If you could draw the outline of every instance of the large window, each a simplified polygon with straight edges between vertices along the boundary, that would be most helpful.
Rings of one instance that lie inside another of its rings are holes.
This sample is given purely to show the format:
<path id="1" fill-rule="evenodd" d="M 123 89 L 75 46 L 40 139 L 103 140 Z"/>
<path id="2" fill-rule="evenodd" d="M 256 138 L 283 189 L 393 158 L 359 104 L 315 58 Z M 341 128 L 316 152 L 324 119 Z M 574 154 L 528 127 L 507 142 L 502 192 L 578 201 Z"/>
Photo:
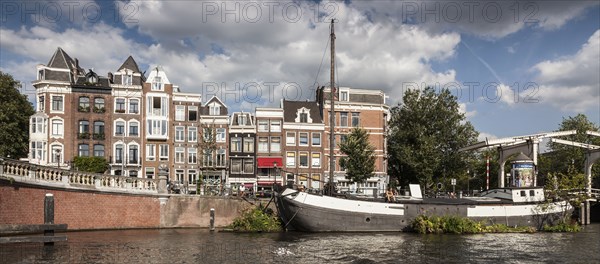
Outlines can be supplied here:
<path id="1" fill-rule="evenodd" d="M 259 120 L 258 123 L 258 131 L 261 132 L 268 132 L 269 130 L 269 121 L 267 120 Z"/>
<path id="2" fill-rule="evenodd" d="M 273 121 L 272 119 L 271 124 L 271 132 L 281 132 L 281 122 L 279 121 Z"/>
<path id="3" fill-rule="evenodd" d="M 115 112 L 118 113 L 125 113 L 126 109 L 125 100 L 124 98 L 117 98 L 115 101 Z"/>
<path id="4" fill-rule="evenodd" d="M 308 133 L 304 132 L 300 132 L 299 135 L 299 146 L 308 146 Z"/>
<path id="5" fill-rule="evenodd" d="M 184 174 L 184 170 L 175 170 L 176 181 L 180 183 L 183 183 L 185 179 Z"/>
<path id="6" fill-rule="evenodd" d="M 268 137 L 259 137 L 258 140 L 258 152 L 265 153 L 269 151 L 268 146 L 269 142 L 268 141 Z"/>
<path id="7" fill-rule="evenodd" d="M 185 148 L 181 147 L 176 147 L 175 150 L 175 163 L 184 163 L 185 159 Z"/>
<path id="8" fill-rule="evenodd" d="M 216 142 L 225 142 L 226 140 L 226 129 L 224 128 L 217 128 L 216 131 Z"/>
<path id="9" fill-rule="evenodd" d="M 202 133 L 203 137 L 203 141 L 206 142 L 212 142 L 213 138 L 213 132 L 212 128 L 208 127 L 204 127 Z"/>
<path id="10" fill-rule="evenodd" d="M 125 133 L 125 122 L 123 121 L 117 121 L 115 124 L 115 136 L 123 136 Z"/>
<path id="11" fill-rule="evenodd" d="M 155 161 L 156 157 L 156 145 L 154 144 L 147 144 L 146 147 L 146 160 L 149 161 Z"/>
<path id="12" fill-rule="evenodd" d="M 78 156 L 89 156 L 89 145 L 85 144 L 79 144 L 78 147 Z"/>
<path id="13" fill-rule="evenodd" d="M 38 106 L 38 111 L 44 111 L 45 109 L 45 96 L 40 96 L 38 97 L 38 101 L 37 108 Z"/>
<path id="14" fill-rule="evenodd" d="M 246 137 L 245 136 L 243 140 L 244 144 L 244 152 L 249 153 L 254 152 L 254 138 Z"/>
<path id="15" fill-rule="evenodd" d="M 31 121 L 31 133 L 41 133 L 45 134 L 45 119 L 42 117 L 32 117 L 30 123 Z"/>
<path id="16" fill-rule="evenodd" d="M 156 76 L 153 81 L 152 84 L 152 90 L 160 91 L 163 90 L 163 85 L 161 77 Z"/>
<path id="17" fill-rule="evenodd" d="M 197 172 L 196 170 L 188 170 L 188 179 L 189 183 L 194 184 L 196 184 L 198 179 Z"/>
<path id="18" fill-rule="evenodd" d="M 360 120 L 359 113 L 352 113 L 352 125 L 353 127 L 357 127 L 359 126 Z"/>
<path id="19" fill-rule="evenodd" d="M 103 121 L 94 121 L 94 131 L 95 137 L 99 138 L 104 136 L 104 133 L 105 125 Z"/>
<path id="20" fill-rule="evenodd" d="M 63 106 L 63 97 L 61 96 L 52 96 L 52 111 L 62 111 L 64 110 Z"/>
<path id="21" fill-rule="evenodd" d="M 300 152 L 299 155 L 299 167 L 308 167 L 308 152 Z"/>
<path id="22" fill-rule="evenodd" d="M 315 132 L 317 133 L 312 133 L 312 146 L 321 146 L 321 133 Z"/>
<path id="23" fill-rule="evenodd" d="M 206 167 L 212 167 L 213 165 L 213 159 L 212 150 L 208 149 L 204 149 L 206 150 L 203 150 L 203 166 Z"/>
<path id="24" fill-rule="evenodd" d="M 303 112 L 304 113 L 300 113 L 300 122 L 303 123 L 307 123 L 308 121 L 308 114 Z"/>
<path id="25" fill-rule="evenodd" d="M 90 98 L 86 96 L 83 96 L 79 97 L 79 102 L 78 111 L 81 112 L 90 112 Z"/>
<path id="26" fill-rule="evenodd" d="M 129 124 L 129 136 L 132 136 L 137 137 L 139 134 L 139 123 L 136 121 L 130 121 Z"/>
<path id="27" fill-rule="evenodd" d="M 340 115 L 340 126 L 343 127 L 347 127 L 348 125 L 348 112 L 341 112 Z"/>
<path id="28" fill-rule="evenodd" d="M 349 97 L 348 99 L 348 91 L 340 91 L 340 101 L 348 101 Z"/>
<path id="29" fill-rule="evenodd" d="M 175 117 L 175 121 L 185 121 L 185 106 L 183 105 L 176 105 Z"/>
<path id="30" fill-rule="evenodd" d="M 242 160 L 240 159 L 232 159 L 231 162 L 231 166 L 230 170 L 232 174 L 233 173 L 238 174 L 242 172 Z"/>
<path id="31" fill-rule="evenodd" d="M 95 144 L 97 145 L 94 145 L 94 156 L 97 157 L 104 157 L 105 153 L 105 150 L 104 145 L 99 144 Z"/>
<path id="32" fill-rule="evenodd" d="M 296 144 L 296 136 L 295 132 L 287 132 L 286 135 L 286 145 L 291 146 L 297 145 Z"/>
<path id="33" fill-rule="evenodd" d="M 129 148 L 129 163 L 132 164 L 138 164 L 139 158 L 139 147 L 136 145 L 130 145 Z"/>
<path id="34" fill-rule="evenodd" d="M 31 158 L 35 160 L 45 160 L 46 150 L 46 144 L 45 142 L 37 141 L 32 141 L 31 144 Z"/>
<path id="35" fill-rule="evenodd" d="M 167 121 L 165 120 L 147 120 L 147 136 L 159 136 L 166 137 L 167 133 Z"/>
<path id="36" fill-rule="evenodd" d="M 137 99 L 130 99 L 129 102 L 129 113 L 134 114 L 138 114 L 139 112 L 139 100 Z"/>
<path id="37" fill-rule="evenodd" d="M 320 168 L 321 166 L 321 153 L 312 153 L 311 167 L 312 166 L 314 168 Z"/>
<path id="38" fill-rule="evenodd" d="M 281 137 L 271 137 L 271 141 L 270 148 L 271 153 L 277 153 L 281 151 Z"/>
<path id="39" fill-rule="evenodd" d="M 254 159 L 250 158 L 247 158 L 243 160 L 243 173 L 246 174 L 250 174 L 254 173 Z"/>
<path id="40" fill-rule="evenodd" d="M 239 125 L 247 125 L 247 116 L 244 114 L 239 114 L 237 118 L 238 124 Z"/>
<path id="41" fill-rule="evenodd" d="M 95 97 L 97 98 L 94 98 L 94 112 L 99 113 L 104 113 L 105 111 L 105 102 L 104 98 L 99 97 Z"/>
<path id="42" fill-rule="evenodd" d="M 169 145 L 165 144 L 160 144 L 159 149 L 159 158 L 161 161 L 170 159 L 169 158 Z"/>
<path id="43" fill-rule="evenodd" d="M 220 115 L 220 106 L 215 104 L 216 105 L 213 105 L 209 106 L 209 115 L 213 116 L 218 115 Z"/>
<path id="44" fill-rule="evenodd" d="M 192 164 L 196 164 L 197 162 L 197 149 L 195 148 L 188 148 L 188 163 Z"/>
<path id="45" fill-rule="evenodd" d="M 63 121 L 58 119 L 54 119 L 50 122 L 52 122 L 52 136 L 56 136 L 61 137 L 63 136 L 64 127 L 63 129 Z"/>
<path id="46" fill-rule="evenodd" d="M 123 163 L 123 153 L 124 155 L 123 148 L 123 144 L 117 144 L 115 147 L 115 163 Z"/>
<path id="47" fill-rule="evenodd" d="M 287 152 L 286 157 L 286 167 L 290 168 L 294 168 L 296 165 L 296 153 L 294 152 Z"/>
<path id="48" fill-rule="evenodd" d="M 188 120 L 191 121 L 197 121 L 198 111 L 198 107 L 196 106 L 188 106 Z"/>
<path id="49" fill-rule="evenodd" d="M 124 73 L 126 74 L 122 75 L 122 84 L 125 85 L 132 85 L 133 80 L 133 76 L 132 73 Z"/>
<path id="50" fill-rule="evenodd" d="M 185 140 L 184 131 L 184 127 L 182 126 L 176 126 L 175 129 L 175 141 L 178 142 L 183 142 Z"/>
<path id="51" fill-rule="evenodd" d="M 188 142 L 197 142 L 197 127 L 188 127 Z"/>
<path id="52" fill-rule="evenodd" d="M 57 163 L 57 164 L 62 162 L 62 154 L 63 156 L 62 150 L 62 146 L 58 145 L 51 145 L 50 155 L 51 159 L 50 159 L 52 163 Z"/>
<path id="53" fill-rule="evenodd" d="M 147 102 L 146 107 L 148 116 L 167 117 L 168 117 L 168 99 L 167 97 L 155 96 L 147 96 Z"/>
<path id="54" fill-rule="evenodd" d="M 230 151 L 233 152 L 241 152 L 242 148 L 242 142 L 241 138 L 237 137 L 232 137 L 231 140 L 231 147 Z"/>
<path id="55" fill-rule="evenodd" d="M 225 156 L 226 154 L 226 150 L 224 149 L 219 149 L 217 150 L 216 161 L 216 166 L 225 166 L 226 164 Z"/>

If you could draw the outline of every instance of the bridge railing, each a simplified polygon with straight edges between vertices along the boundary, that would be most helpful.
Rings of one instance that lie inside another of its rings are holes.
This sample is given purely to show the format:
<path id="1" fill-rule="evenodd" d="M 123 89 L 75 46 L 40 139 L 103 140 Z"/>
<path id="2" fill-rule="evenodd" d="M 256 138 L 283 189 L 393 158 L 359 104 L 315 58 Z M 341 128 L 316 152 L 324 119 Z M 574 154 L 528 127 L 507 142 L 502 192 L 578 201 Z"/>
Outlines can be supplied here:
<path id="1" fill-rule="evenodd" d="M 102 191 L 132 192 L 151 193 L 158 193 L 158 185 L 157 180 L 141 178 L 111 175 L 83 172 L 60 169 L 53 167 L 32 164 L 28 162 L 4 159 L 0 159 L 0 176 L 10 177 L 19 182 L 26 182 L 44 185 L 45 184 L 54 186 L 59 185 L 68 188 L 96 189 Z"/>

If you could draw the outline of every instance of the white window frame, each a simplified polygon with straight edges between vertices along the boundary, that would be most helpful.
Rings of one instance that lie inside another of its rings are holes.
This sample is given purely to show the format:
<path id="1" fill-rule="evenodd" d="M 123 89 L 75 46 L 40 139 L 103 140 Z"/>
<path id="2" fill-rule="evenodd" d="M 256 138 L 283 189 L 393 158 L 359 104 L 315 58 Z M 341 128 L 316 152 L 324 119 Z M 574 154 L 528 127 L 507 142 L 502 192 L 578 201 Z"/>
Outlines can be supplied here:
<path id="1" fill-rule="evenodd" d="M 310 166 L 313 168 L 321 168 L 322 164 L 321 162 L 321 158 L 322 156 L 320 152 L 312 152 L 310 158 Z M 314 155 L 318 155 L 318 159 L 314 157 Z M 318 162 L 315 162 L 316 161 Z"/>
<path id="2" fill-rule="evenodd" d="M 187 138 L 188 142 L 197 142 L 198 140 L 198 134 L 197 127 L 191 126 L 189 126 L 188 129 Z"/>
<path id="3" fill-rule="evenodd" d="M 197 122 L 199 118 L 199 114 L 198 107 L 196 106 L 189 106 L 187 108 L 189 109 L 187 110 L 188 116 L 188 121 L 191 122 Z M 192 115 L 189 113 L 193 111 L 197 112 L 196 113 L 195 117 L 196 116 L 195 120 L 191 120 L 190 117 Z"/>
<path id="4" fill-rule="evenodd" d="M 309 134 L 308 132 L 299 132 L 298 135 L 298 146 L 309 146 L 310 143 Z M 304 144 L 302 143 L 300 139 L 301 139 L 303 134 L 306 135 L 306 143 Z"/>
<path id="5" fill-rule="evenodd" d="M 197 153 L 197 148 L 188 148 L 187 151 L 188 157 L 188 161 L 187 159 L 188 164 L 197 164 L 198 160 Z M 193 156 L 194 158 L 194 160 L 192 162 L 191 159 Z"/>
<path id="6" fill-rule="evenodd" d="M 286 132 L 286 146 L 295 146 L 296 144 L 296 132 Z M 288 140 L 290 139 L 288 135 L 291 135 L 289 134 L 293 134 L 293 140 Z"/>
<path id="7" fill-rule="evenodd" d="M 168 161 L 169 159 L 169 145 L 167 144 L 160 144 L 159 147 L 159 160 L 163 160 Z"/>
<path id="8" fill-rule="evenodd" d="M 140 101 L 139 99 L 131 99 L 127 101 L 128 108 L 128 113 L 133 114 L 139 114 L 141 110 Z M 137 102 L 137 112 L 132 112 L 133 108 L 132 106 L 131 108 L 132 102 Z"/>
<path id="9" fill-rule="evenodd" d="M 146 144 L 146 161 L 155 161 L 156 159 L 156 144 Z"/>
<path id="10" fill-rule="evenodd" d="M 174 141 L 177 142 L 185 142 L 186 135 L 185 134 L 185 127 L 183 126 L 175 126 L 175 134 Z"/>
<path id="11" fill-rule="evenodd" d="M 312 132 L 311 135 L 311 146 L 316 146 L 318 147 L 322 145 L 322 137 L 320 132 Z M 315 144 L 314 141 L 314 135 L 318 135 L 319 140 L 319 144 Z"/>
<path id="12" fill-rule="evenodd" d="M 274 137 L 270 137 L 269 148 L 271 153 L 280 153 L 281 151 L 281 137 L 279 136 L 272 136 Z M 278 147 L 276 148 L 273 147 L 275 146 L 273 140 L 275 138 L 279 138 Z"/>
<path id="13" fill-rule="evenodd" d="M 155 76 L 153 80 L 152 81 L 151 90 L 154 91 L 163 91 L 164 87 L 161 76 Z"/>
<path id="14" fill-rule="evenodd" d="M 122 137 L 127 135 L 127 122 L 125 120 L 121 119 L 118 119 L 114 121 L 114 125 L 113 136 L 118 137 Z M 123 134 L 117 134 L 117 124 L 119 123 L 123 123 Z"/>
<path id="15" fill-rule="evenodd" d="M 136 120 L 130 120 L 127 125 L 127 130 L 128 134 L 127 135 L 131 137 L 139 137 L 140 135 L 140 122 Z M 136 124 L 137 126 L 137 135 L 131 135 L 131 126 L 132 124 Z"/>
<path id="16" fill-rule="evenodd" d="M 269 130 L 269 120 L 258 120 L 258 131 L 261 132 L 268 132 Z"/>
<path id="17" fill-rule="evenodd" d="M 258 137 L 257 152 L 262 153 L 268 153 L 269 151 L 269 137 Z M 265 141 L 261 141 L 261 139 L 263 140 Z"/>
<path id="18" fill-rule="evenodd" d="M 65 109 L 65 98 L 64 94 L 50 94 L 50 100 L 51 104 L 50 109 L 50 113 L 64 113 Z M 62 97 L 62 106 L 60 110 L 54 110 L 54 101 L 54 97 Z"/>
<path id="19" fill-rule="evenodd" d="M 175 121 L 185 121 L 185 105 L 176 105 L 175 108 Z"/>
<path id="20" fill-rule="evenodd" d="M 296 152 L 286 152 L 286 168 L 295 168 L 296 166 Z M 289 155 L 292 154 L 294 155 Z M 293 159 L 290 159 L 291 158 Z"/>
<path id="21" fill-rule="evenodd" d="M 64 120 L 61 118 L 58 117 L 50 119 L 51 129 L 51 137 L 54 138 L 63 138 L 64 134 Z M 56 121 L 58 126 L 59 125 L 58 131 L 55 131 L 55 123 Z"/>
<path id="22" fill-rule="evenodd" d="M 273 132 L 281 132 L 281 121 L 277 120 L 271 120 L 270 123 L 270 131 Z"/>
<path id="23" fill-rule="evenodd" d="M 310 164 L 310 153 L 305 151 L 300 151 L 298 154 L 298 167 L 301 168 L 309 168 Z M 306 165 L 303 166 L 301 163 L 301 156 L 306 156 Z"/>
<path id="24" fill-rule="evenodd" d="M 156 177 L 156 171 L 154 167 L 145 167 L 145 169 L 144 178 L 148 178 L 147 175 L 148 177 L 148 172 L 152 172 L 152 179 L 155 179 Z"/>
<path id="25" fill-rule="evenodd" d="M 183 147 L 175 147 L 175 160 L 174 162 L 178 164 L 182 164 L 185 163 L 185 148 Z"/>
<path id="26" fill-rule="evenodd" d="M 216 142 L 226 142 L 227 131 L 226 128 L 216 128 Z M 221 129 L 221 133 L 220 131 Z"/>

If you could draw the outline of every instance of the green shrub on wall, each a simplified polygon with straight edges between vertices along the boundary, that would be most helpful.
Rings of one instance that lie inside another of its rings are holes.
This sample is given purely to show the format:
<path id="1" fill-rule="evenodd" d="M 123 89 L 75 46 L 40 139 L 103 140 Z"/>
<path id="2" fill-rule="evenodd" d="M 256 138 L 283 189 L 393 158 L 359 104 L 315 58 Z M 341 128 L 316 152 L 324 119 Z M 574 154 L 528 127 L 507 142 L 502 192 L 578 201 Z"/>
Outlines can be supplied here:
<path id="1" fill-rule="evenodd" d="M 105 158 L 101 157 L 76 156 L 74 159 L 74 166 L 77 170 L 87 172 L 100 173 L 104 173 L 107 169 L 108 171 L 108 163 Z"/>

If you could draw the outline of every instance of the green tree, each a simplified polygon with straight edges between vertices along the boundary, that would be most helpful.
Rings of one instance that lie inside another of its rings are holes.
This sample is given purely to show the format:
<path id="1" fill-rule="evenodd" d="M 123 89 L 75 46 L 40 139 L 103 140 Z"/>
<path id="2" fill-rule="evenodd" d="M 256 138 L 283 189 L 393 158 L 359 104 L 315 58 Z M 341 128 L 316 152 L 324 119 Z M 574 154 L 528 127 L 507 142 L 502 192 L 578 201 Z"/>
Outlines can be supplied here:
<path id="1" fill-rule="evenodd" d="M 99 157 L 75 156 L 73 162 L 75 168 L 80 171 L 96 173 L 104 173 L 109 167 L 108 163 L 104 157 Z"/>
<path id="2" fill-rule="evenodd" d="M 550 152 L 540 156 L 538 167 L 539 174 L 544 180 L 550 173 L 560 173 L 568 175 L 571 168 L 578 173 L 584 173 L 585 159 L 585 154 L 590 150 L 574 146 L 569 146 L 556 143 L 549 143 L 548 145 Z M 599 131 L 599 127 L 588 119 L 586 115 L 579 114 L 573 117 L 564 118 L 556 131 L 561 131 L 576 130 L 578 134 L 560 137 L 563 139 L 582 143 L 586 143 L 600 146 L 600 137 L 587 135 L 585 131 Z M 600 162 L 596 162 L 593 167 L 592 176 L 596 184 L 600 178 Z"/>
<path id="3" fill-rule="evenodd" d="M 365 182 L 368 178 L 373 177 L 375 168 L 375 162 L 376 158 L 374 154 L 374 147 L 369 142 L 369 137 L 366 130 L 357 127 L 353 129 L 347 137 L 347 139 L 339 144 L 340 151 L 347 156 L 340 158 L 340 165 L 346 169 L 346 178 L 354 182 L 361 183 Z"/>
<path id="4" fill-rule="evenodd" d="M 405 93 L 401 104 L 392 108 L 389 125 L 388 150 L 388 171 L 391 176 L 396 178 L 404 186 L 410 183 L 419 183 L 427 189 L 432 189 L 435 182 L 442 182 L 445 186 L 449 186 L 451 177 L 463 182 L 468 180 L 467 171 L 472 165 L 476 155 L 472 152 L 457 152 L 460 148 L 476 143 L 478 133 L 459 110 L 459 105 L 456 98 L 446 88 L 437 94 L 433 88 L 429 87 L 423 90 L 410 90 Z"/>
<path id="5" fill-rule="evenodd" d="M 19 81 L 14 80 L 11 75 L 0 71 L 0 157 L 10 157 L 15 159 L 27 157 L 29 141 L 29 117 L 35 113 L 32 105 L 28 100 L 26 95 L 21 94 L 19 91 L 20 85 Z"/>

